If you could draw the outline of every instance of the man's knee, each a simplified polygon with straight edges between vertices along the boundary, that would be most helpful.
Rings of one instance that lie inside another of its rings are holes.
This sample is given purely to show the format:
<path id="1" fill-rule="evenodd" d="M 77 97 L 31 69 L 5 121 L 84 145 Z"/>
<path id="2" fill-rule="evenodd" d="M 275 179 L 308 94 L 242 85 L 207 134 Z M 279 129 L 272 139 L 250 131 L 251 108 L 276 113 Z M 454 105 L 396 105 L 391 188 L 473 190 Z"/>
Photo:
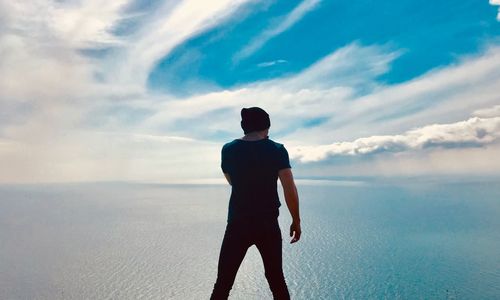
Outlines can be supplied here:
<path id="1" fill-rule="evenodd" d="M 277 279 L 279 278 L 275 278 L 272 280 L 268 280 L 273 297 L 276 300 L 286 300 L 290 299 L 290 294 L 289 296 L 288 288 L 284 279 L 285 278 Z"/>
<path id="2" fill-rule="evenodd" d="M 267 280 L 271 288 L 271 289 L 278 290 L 285 290 L 288 288 L 287 287 L 283 272 L 282 270 L 278 269 L 279 270 L 266 271 L 265 274 Z"/>

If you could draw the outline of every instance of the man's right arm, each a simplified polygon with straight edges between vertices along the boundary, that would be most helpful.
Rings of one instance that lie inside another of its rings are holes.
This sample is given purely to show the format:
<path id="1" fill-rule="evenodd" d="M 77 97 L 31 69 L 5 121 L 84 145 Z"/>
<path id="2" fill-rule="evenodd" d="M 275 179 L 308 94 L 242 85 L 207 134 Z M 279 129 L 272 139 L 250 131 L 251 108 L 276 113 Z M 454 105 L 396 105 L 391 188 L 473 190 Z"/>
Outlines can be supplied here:
<path id="1" fill-rule="evenodd" d="M 227 181 L 230 185 L 232 185 L 231 178 L 230 180 L 230 175 L 227 173 L 223 173 Z"/>
<path id="2" fill-rule="evenodd" d="M 298 192 L 294 181 L 292 172 L 290 168 L 286 168 L 279 171 L 278 175 L 281 183 L 283 187 L 285 199 L 286 203 L 291 215 L 292 219 L 292 223 L 290 227 L 290 236 L 294 238 L 292 238 L 291 243 L 295 243 L 300 239 L 301 233 Z"/>
<path id="3" fill-rule="evenodd" d="M 230 185 L 232 185 L 230 176 L 227 169 L 226 156 L 226 146 L 225 144 L 221 151 L 221 168 L 224 175 L 227 181 Z"/>

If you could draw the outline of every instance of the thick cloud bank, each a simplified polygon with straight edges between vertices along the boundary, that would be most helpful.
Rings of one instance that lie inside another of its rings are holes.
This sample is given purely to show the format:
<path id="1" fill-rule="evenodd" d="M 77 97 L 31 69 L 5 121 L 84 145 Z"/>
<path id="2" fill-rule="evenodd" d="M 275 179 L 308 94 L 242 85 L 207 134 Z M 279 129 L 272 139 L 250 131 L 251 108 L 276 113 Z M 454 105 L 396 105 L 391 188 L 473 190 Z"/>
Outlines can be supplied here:
<path id="1" fill-rule="evenodd" d="M 315 146 L 297 147 L 291 150 L 292 157 L 302 162 L 320 161 L 332 156 L 343 155 L 360 155 L 371 154 L 381 152 L 399 152 L 411 150 L 418 150 L 427 148 L 440 147 L 446 148 L 479 147 L 496 142 L 500 139 L 500 117 L 485 118 L 473 117 L 468 120 L 449 124 L 434 124 L 408 131 L 403 134 L 397 135 L 372 136 L 358 139 L 351 142 L 342 142 L 325 145 Z"/>

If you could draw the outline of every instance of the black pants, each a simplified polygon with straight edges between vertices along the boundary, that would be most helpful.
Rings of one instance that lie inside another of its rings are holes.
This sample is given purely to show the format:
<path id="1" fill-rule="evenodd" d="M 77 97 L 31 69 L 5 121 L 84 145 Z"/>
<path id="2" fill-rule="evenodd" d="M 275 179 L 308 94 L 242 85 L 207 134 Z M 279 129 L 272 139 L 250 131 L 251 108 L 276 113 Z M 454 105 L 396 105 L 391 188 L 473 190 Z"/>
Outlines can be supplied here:
<path id="1" fill-rule="evenodd" d="M 259 251 L 263 260 L 265 271 L 265 275 L 270 286 L 274 299 L 285 300 L 290 298 L 282 270 L 282 240 L 281 233 L 277 219 L 263 220 L 253 219 L 247 220 L 238 220 L 229 222 L 226 228 L 219 259 L 217 279 L 211 296 L 211 300 L 227 299 L 235 279 L 238 270 L 247 250 L 250 246 L 255 245 Z"/>

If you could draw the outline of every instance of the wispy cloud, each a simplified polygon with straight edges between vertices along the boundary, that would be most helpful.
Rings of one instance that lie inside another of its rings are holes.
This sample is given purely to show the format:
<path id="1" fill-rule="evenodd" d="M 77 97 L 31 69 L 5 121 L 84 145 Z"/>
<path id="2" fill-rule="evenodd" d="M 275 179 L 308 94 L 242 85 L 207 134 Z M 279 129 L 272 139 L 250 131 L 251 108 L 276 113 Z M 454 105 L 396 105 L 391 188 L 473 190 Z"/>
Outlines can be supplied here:
<path id="1" fill-rule="evenodd" d="M 270 112 L 273 119 L 272 131 L 274 135 L 278 134 L 283 138 L 288 139 L 287 135 L 292 132 L 301 128 L 303 124 L 311 124 L 311 119 L 315 120 L 328 118 L 335 114 L 340 107 L 354 105 L 352 101 L 356 89 L 360 86 L 375 86 L 375 78 L 388 67 L 383 64 L 389 64 L 394 56 L 394 52 L 385 53 L 385 47 L 364 47 L 354 44 L 334 52 L 299 74 L 284 78 L 257 83 L 232 90 L 208 93 L 181 99 L 167 98 L 155 107 L 156 113 L 146 119 L 142 125 L 145 130 L 156 132 L 167 132 L 177 135 L 187 135 L 202 139 L 215 136 L 220 140 L 240 135 L 239 120 L 239 110 L 245 106 L 261 106 Z M 318 139 L 322 137 L 305 135 L 299 139 L 305 141 L 311 138 Z"/>
<path id="2" fill-rule="evenodd" d="M 233 57 L 233 61 L 237 62 L 250 56 L 254 53 L 260 49 L 270 40 L 276 36 L 284 32 L 290 28 L 296 23 L 302 19 L 306 14 L 316 8 L 321 1 L 322 0 L 304 0 L 279 22 L 275 25 L 267 28 L 259 35 L 255 38 L 239 52 Z"/>
<path id="3" fill-rule="evenodd" d="M 287 61 L 282 59 L 277 60 L 272 61 L 264 62 L 257 64 L 258 67 L 269 67 L 274 66 L 280 64 L 287 63 Z"/>
<path id="4" fill-rule="evenodd" d="M 146 80 L 149 73 L 157 61 L 166 55 L 177 45 L 196 34 L 214 26 L 222 22 L 233 14 L 238 8 L 247 3 L 251 2 L 251 0 L 216 0 L 208 2 L 202 2 L 195 0 L 185 0 L 172 7 L 171 2 L 166 2 L 163 8 L 158 9 L 164 13 L 142 25 L 141 30 L 129 38 L 129 46 L 122 53 L 118 53 L 115 67 L 118 68 L 108 74 L 112 80 L 118 80 L 124 84 L 129 84 L 145 86 Z"/>

